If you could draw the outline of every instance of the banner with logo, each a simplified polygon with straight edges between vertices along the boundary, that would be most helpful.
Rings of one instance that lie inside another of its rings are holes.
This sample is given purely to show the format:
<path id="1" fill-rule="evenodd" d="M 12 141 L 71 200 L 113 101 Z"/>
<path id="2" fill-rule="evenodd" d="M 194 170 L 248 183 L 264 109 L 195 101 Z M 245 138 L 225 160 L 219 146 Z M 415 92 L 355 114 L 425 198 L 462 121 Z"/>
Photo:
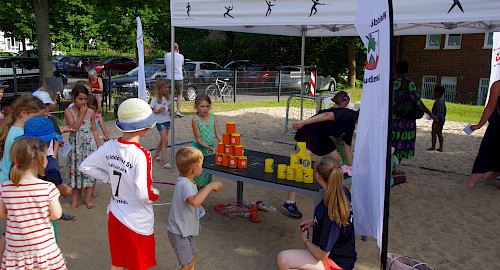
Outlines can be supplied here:
<path id="1" fill-rule="evenodd" d="M 493 35 L 493 41 L 492 56 L 491 69 L 489 86 L 488 93 L 485 104 L 485 106 L 487 105 L 489 98 L 490 90 L 493 83 L 499 80 L 500 80 L 500 32 L 494 32 Z"/>
<path id="2" fill-rule="evenodd" d="M 355 146 L 352 188 L 352 203 L 354 214 L 354 222 L 357 234 L 377 238 L 377 244 L 381 247 L 383 224 L 383 216 L 386 170 L 386 157 L 388 136 L 387 132 L 388 124 L 389 88 L 391 82 L 390 73 L 390 25 L 388 4 L 387 0 L 358 0 L 358 10 L 355 21 L 356 28 L 367 50 L 360 114 L 358 123 Z"/>
<path id="3" fill-rule="evenodd" d="M 138 51 L 138 98 L 139 98 L 146 101 L 147 103 L 147 93 L 145 80 L 144 61 L 144 49 L 143 38 L 142 25 L 141 20 L 139 16 L 136 17 L 137 23 L 137 36 L 136 40 Z"/>

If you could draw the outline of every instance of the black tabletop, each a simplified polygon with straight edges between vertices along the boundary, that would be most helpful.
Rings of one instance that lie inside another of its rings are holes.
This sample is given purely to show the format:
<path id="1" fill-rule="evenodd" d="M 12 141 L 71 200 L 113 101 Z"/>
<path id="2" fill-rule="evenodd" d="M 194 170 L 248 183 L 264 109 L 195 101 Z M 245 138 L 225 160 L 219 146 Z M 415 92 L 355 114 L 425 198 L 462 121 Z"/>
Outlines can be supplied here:
<path id="1" fill-rule="evenodd" d="M 246 169 L 232 168 L 225 166 L 215 164 L 215 154 L 206 156 L 204 157 L 203 168 L 209 169 L 237 176 L 263 181 L 290 186 L 313 191 L 318 191 L 323 188 L 316 182 L 308 184 L 296 182 L 291 180 L 281 179 L 277 179 L 277 164 L 285 164 L 289 165 L 290 157 L 256 151 L 245 149 L 245 155 L 248 159 L 248 165 Z M 274 161 L 274 173 L 268 173 L 264 172 L 265 162 L 265 158 L 272 158 Z"/>

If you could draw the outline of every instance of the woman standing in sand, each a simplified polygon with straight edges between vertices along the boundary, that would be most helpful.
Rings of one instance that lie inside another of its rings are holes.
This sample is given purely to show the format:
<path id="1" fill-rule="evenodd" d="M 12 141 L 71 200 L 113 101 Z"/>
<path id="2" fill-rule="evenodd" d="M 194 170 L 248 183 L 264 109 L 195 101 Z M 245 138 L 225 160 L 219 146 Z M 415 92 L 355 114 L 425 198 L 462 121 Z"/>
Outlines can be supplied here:
<path id="1" fill-rule="evenodd" d="M 416 119 L 407 119 L 397 116 L 393 113 L 392 120 L 392 145 L 395 149 L 394 155 L 401 161 L 402 157 L 408 159 L 413 156 L 415 151 L 416 131 Z M 393 82 L 394 88 L 394 98 L 395 100 L 405 94 L 404 91 L 407 90 L 413 102 L 417 104 L 418 109 L 429 115 L 434 121 L 439 122 L 439 120 L 424 104 L 421 100 L 416 90 L 416 87 L 413 81 L 406 77 L 409 69 L 409 64 L 405 61 L 400 61 L 395 65 L 396 73 L 396 77 Z"/>
<path id="2" fill-rule="evenodd" d="M 467 181 L 463 184 L 459 185 L 460 188 L 471 189 L 480 181 L 486 181 L 489 179 L 494 178 L 500 174 L 500 164 L 499 160 L 500 146 L 500 78 L 492 84 L 490 91 L 489 99 L 479 123 L 470 127 L 471 130 L 476 130 L 480 128 L 489 120 L 489 125 L 484 135 L 476 158 L 473 166 L 472 173 Z M 482 178 L 486 172 L 494 172 L 486 178 Z"/>

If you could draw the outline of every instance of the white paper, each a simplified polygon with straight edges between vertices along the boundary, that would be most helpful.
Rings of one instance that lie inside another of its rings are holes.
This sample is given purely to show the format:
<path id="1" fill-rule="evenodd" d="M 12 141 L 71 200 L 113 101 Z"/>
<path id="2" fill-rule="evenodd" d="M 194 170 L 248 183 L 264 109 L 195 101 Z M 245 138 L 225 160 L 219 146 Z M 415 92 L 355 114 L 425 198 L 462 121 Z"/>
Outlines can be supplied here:
<path id="1" fill-rule="evenodd" d="M 71 143 L 67 142 L 66 142 L 59 148 L 59 152 L 62 156 L 66 157 L 69 153 L 72 147 Z"/>
<path id="2" fill-rule="evenodd" d="M 432 120 L 432 117 L 431 119 L 430 115 L 427 114 L 426 119 L 427 120 Z"/>
<path id="3" fill-rule="evenodd" d="M 53 141 L 55 140 L 51 140 L 48 148 L 47 149 L 47 156 L 52 156 L 54 153 L 54 146 Z"/>
<path id="4" fill-rule="evenodd" d="M 474 131 L 470 129 L 471 125 L 470 122 L 463 130 L 467 135 L 471 135 L 473 132 Z"/>

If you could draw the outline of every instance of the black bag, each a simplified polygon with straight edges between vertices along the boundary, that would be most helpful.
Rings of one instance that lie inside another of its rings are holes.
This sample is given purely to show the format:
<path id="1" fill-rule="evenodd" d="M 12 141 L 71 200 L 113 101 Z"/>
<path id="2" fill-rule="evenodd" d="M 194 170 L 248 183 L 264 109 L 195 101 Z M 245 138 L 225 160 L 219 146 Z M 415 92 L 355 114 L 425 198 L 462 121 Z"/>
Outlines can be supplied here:
<path id="1" fill-rule="evenodd" d="M 394 99 L 393 108 L 393 113 L 398 117 L 409 120 L 414 120 L 422 118 L 424 114 L 424 112 L 420 110 L 415 102 L 411 98 L 409 91 L 409 85 L 410 81 L 406 79 L 403 79 L 399 91 L 401 91 L 402 95 Z"/>

